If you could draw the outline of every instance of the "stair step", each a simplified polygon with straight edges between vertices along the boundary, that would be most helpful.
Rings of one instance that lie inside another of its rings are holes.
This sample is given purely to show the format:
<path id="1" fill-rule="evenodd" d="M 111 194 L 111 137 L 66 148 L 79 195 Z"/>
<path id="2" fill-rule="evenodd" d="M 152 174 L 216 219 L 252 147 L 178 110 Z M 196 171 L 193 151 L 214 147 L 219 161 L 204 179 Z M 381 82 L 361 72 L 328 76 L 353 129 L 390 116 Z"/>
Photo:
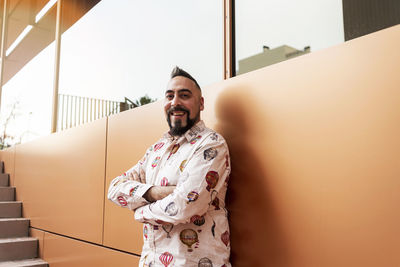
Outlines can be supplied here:
<path id="1" fill-rule="evenodd" d="M 16 261 L 12 261 L 0 262 L 0 267 L 48 267 L 48 263 L 38 258 L 33 258 L 35 259 L 20 260 Z"/>
<path id="2" fill-rule="evenodd" d="M 15 199 L 15 187 L 0 187 L 0 201 L 14 201 Z"/>
<path id="3" fill-rule="evenodd" d="M 9 186 L 9 174 L 1 173 L 0 174 L 0 186 L 5 187 Z"/>
<path id="4" fill-rule="evenodd" d="M 0 202 L 0 218 L 20 218 L 22 214 L 21 209 L 22 211 L 22 202 L 20 201 L 3 201 L 5 202 Z"/>
<path id="5" fill-rule="evenodd" d="M 28 236 L 29 226 L 30 220 L 25 218 L 0 218 L 0 238 L 22 237 L 26 237 Z"/>
<path id="6" fill-rule="evenodd" d="M 38 243 L 38 239 L 31 237 L 21 237 L 17 238 L 6 238 L 0 239 L 0 261 L 8 261 L 37 258 Z"/>

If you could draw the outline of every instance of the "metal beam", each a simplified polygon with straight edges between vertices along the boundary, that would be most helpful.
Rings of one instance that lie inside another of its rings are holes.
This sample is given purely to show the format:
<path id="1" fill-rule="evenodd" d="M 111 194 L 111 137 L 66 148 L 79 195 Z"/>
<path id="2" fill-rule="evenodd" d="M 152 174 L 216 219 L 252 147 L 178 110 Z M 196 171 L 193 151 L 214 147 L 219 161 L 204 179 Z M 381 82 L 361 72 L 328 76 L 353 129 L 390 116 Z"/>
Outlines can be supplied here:
<path id="1" fill-rule="evenodd" d="M 8 7 L 8 0 L 4 0 L 3 10 L 2 25 L 1 42 L 0 61 L 0 110 L 1 108 L 2 90 L 3 84 L 3 80 L 5 61 L 6 42 L 7 40 L 7 31 L 8 13 L 7 15 Z"/>
<path id="2" fill-rule="evenodd" d="M 52 118 L 52 128 L 51 132 L 53 133 L 57 131 L 58 108 L 58 100 L 59 84 L 59 80 L 60 58 L 61 36 L 61 29 L 62 17 L 61 19 L 62 13 L 62 1 L 64 0 L 58 0 L 57 3 L 57 19 L 56 23 L 55 42 L 55 57 L 54 74 L 53 95 Z"/>

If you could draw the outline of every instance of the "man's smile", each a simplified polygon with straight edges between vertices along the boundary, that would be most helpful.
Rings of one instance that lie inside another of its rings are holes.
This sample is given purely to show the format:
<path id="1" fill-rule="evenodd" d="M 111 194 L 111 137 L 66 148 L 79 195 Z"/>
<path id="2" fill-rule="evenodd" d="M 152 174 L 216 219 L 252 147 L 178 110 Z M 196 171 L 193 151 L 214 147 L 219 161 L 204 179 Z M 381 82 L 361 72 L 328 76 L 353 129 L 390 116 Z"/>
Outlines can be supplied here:
<path id="1" fill-rule="evenodd" d="M 174 120 L 179 119 L 183 119 L 188 113 L 188 111 L 187 111 L 182 108 L 174 108 L 168 112 L 169 117 Z"/>
<path id="2" fill-rule="evenodd" d="M 177 117 L 181 117 L 185 115 L 187 113 L 184 111 L 174 111 L 170 113 L 171 115 Z"/>

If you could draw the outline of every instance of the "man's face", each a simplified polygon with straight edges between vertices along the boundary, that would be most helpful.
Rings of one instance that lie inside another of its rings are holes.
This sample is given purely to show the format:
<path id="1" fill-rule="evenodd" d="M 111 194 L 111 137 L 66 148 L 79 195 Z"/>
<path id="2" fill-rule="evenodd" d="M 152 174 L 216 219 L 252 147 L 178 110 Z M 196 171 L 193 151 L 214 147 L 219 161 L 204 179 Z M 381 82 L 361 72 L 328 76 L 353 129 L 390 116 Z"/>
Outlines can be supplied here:
<path id="1" fill-rule="evenodd" d="M 175 136 L 179 136 L 183 134 L 200 120 L 200 113 L 204 108 L 204 101 L 200 91 L 192 80 L 182 76 L 177 76 L 170 80 L 165 93 L 164 110 L 170 129 L 170 133 Z"/>

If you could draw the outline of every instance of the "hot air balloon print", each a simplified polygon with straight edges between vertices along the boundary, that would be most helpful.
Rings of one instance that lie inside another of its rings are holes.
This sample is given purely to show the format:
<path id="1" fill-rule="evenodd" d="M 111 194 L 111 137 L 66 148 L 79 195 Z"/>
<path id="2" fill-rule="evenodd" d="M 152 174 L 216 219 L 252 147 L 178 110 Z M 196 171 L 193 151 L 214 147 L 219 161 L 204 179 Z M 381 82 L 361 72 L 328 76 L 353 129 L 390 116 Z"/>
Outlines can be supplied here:
<path id="1" fill-rule="evenodd" d="M 198 267 L 213 267 L 212 261 L 209 259 L 205 257 L 203 258 L 201 258 L 198 263 Z"/>
<path id="2" fill-rule="evenodd" d="M 197 191 L 192 191 L 190 192 L 189 192 L 187 196 L 188 202 L 188 203 L 193 202 L 197 200 L 199 196 L 199 193 L 195 192 Z"/>
<path id="3" fill-rule="evenodd" d="M 162 225 L 163 230 L 167 233 L 167 238 L 171 238 L 170 233 L 172 230 L 174 226 L 173 224 L 167 223 Z"/>
<path id="4" fill-rule="evenodd" d="M 203 154 L 204 154 L 204 159 L 208 161 L 212 160 L 213 159 L 217 156 L 218 152 L 215 148 L 209 148 L 205 150 Z"/>
<path id="5" fill-rule="evenodd" d="M 161 263 L 166 267 L 168 267 L 171 262 L 172 262 L 173 258 L 174 258 L 172 254 L 168 252 L 165 252 L 161 254 L 159 258 Z"/>
<path id="6" fill-rule="evenodd" d="M 146 241 L 148 237 L 148 228 L 146 224 L 143 229 L 143 234 L 145 238 Z"/>
<path id="7" fill-rule="evenodd" d="M 215 131 L 211 136 L 210 138 L 214 141 L 217 141 L 218 139 L 218 135 Z"/>
<path id="8" fill-rule="evenodd" d="M 138 185 L 134 187 L 130 190 L 129 195 L 132 196 L 133 196 L 138 189 L 139 187 L 139 185 Z"/>
<path id="9" fill-rule="evenodd" d="M 175 216 L 178 212 L 178 208 L 176 204 L 174 203 L 176 202 L 170 202 L 165 209 L 165 212 L 170 216 Z"/>
<path id="10" fill-rule="evenodd" d="M 121 206 L 127 206 L 127 202 L 123 196 L 120 196 L 117 198 L 119 203 L 120 203 Z"/>
<path id="11" fill-rule="evenodd" d="M 165 177 L 164 176 L 161 180 L 161 181 L 160 185 L 163 186 L 167 186 L 168 184 L 168 179 Z"/>
<path id="12" fill-rule="evenodd" d="M 219 179 L 219 176 L 217 172 L 213 171 L 210 171 L 206 174 L 206 178 L 205 178 L 208 185 L 206 188 L 209 191 L 215 187 L 216 186 Z"/>
<path id="13" fill-rule="evenodd" d="M 159 156 L 157 157 L 153 160 L 151 167 L 152 165 L 152 168 L 155 168 L 158 164 L 160 161 L 160 157 Z"/>
<path id="14" fill-rule="evenodd" d="M 221 240 L 227 247 L 229 243 L 229 233 L 230 232 L 226 231 L 221 235 Z"/>
<path id="15" fill-rule="evenodd" d="M 178 150 L 180 146 L 180 144 L 175 144 L 172 149 L 167 159 L 168 160 L 171 156 L 171 155 L 175 154 Z"/>
<path id="16" fill-rule="evenodd" d="M 198 226 L 200 226 L 204 224 L 205 222 L 205 217 L 203 216 L 195 215 L 193 216 L 192 216 L 190 220 L 191 220 L 192 223 Z"/>
<path id="17" fill-rule="evenodd" d="M 186 161 L 188 160 L 183 160 L 181 163 L 179 168 L 182 173 L 185 167 L 186 163 Z"/>
<path id="18" fill-rule="evenodd" d="M 192 145 L 196 143 L 200 138 L 201 140 L 201 137 L 203 136 L 199 135 L 198 136 L 194 138 L 190 141 L 190 145 L 191 143 Z"/>
<path id="19" fill-rule="evenodd" d="M 211 204 L 215 207 L 215 210 L 220 210 L 219 202 L 219 198 L 217 196 L 212 202 Z"/>
<path id="20" fill-rule="evenodd" d="M 158 144 L 154 145 L 154 151 L 156 151 L 160 149 L 164 146 L 164 142 L 159 142 L 161 143 L 156 143 Z"/>
<path id="21" fill-rule="evenodd" d="M 180 238 L 181 242 L 188 246 L 188 252 L 192 252 L 194 250 L 190 247 L 197 242 L 198 242 L 198 236 L 196 232 L 194 230 L 190 229 L 183 229 L 180 234 Z"/>

